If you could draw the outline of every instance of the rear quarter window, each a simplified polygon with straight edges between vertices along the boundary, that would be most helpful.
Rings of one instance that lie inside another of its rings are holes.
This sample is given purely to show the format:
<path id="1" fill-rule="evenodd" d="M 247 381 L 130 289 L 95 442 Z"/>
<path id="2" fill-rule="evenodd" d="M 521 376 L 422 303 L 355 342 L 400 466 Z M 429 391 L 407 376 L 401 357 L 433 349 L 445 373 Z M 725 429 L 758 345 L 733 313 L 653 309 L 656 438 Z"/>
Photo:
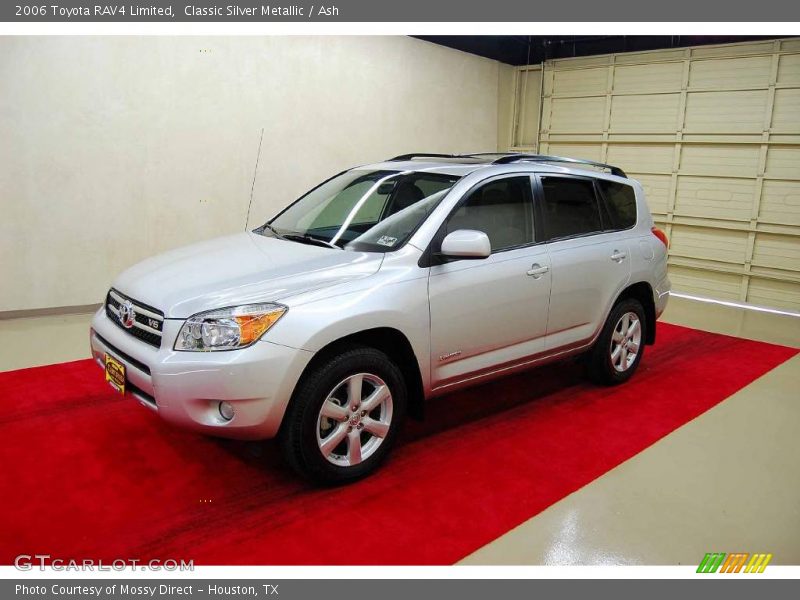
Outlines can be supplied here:
<path id="1" fill-rule="evenodd" d="M 613 181 L 598 179 L 597 182 L 605 199 L 611 222 L 612 228 L 617 230 L 628 229 L 634 226 L 637 220 L 637 210 L 635 192 L 632 186 L 625 184 Z"/>

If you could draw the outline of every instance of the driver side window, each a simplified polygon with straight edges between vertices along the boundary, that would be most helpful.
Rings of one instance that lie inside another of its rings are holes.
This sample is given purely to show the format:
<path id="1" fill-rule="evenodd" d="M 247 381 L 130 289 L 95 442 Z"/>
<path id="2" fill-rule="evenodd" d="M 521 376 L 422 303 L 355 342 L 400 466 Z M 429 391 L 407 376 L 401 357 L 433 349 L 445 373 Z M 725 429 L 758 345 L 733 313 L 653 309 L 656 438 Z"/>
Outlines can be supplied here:
<path id="1" fill-rule="evenodd" d="M 445 235 L 460 229 L 468 229 L 482 231 L 489 237 L 492 253 L 525 245 L 534 242 L 532 215 L 532 202 L 531 179 L 527 175 L 496 179 L 481 185 L 470 191 L 466 199 L 448 219 Z"/>

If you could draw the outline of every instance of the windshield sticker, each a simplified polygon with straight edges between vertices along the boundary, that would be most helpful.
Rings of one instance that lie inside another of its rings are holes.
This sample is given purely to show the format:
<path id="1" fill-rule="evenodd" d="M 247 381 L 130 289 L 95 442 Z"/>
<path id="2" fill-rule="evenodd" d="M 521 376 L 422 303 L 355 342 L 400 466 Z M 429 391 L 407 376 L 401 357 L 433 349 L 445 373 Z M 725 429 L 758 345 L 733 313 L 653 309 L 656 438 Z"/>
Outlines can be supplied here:
<path id="1" fill-rule="evenodd" d="M 397 239 L 397 238 L 389 236 L 382 236 L 377 240 L 377 244 L 385 246 L 392 246 L 396 243 Z"/>

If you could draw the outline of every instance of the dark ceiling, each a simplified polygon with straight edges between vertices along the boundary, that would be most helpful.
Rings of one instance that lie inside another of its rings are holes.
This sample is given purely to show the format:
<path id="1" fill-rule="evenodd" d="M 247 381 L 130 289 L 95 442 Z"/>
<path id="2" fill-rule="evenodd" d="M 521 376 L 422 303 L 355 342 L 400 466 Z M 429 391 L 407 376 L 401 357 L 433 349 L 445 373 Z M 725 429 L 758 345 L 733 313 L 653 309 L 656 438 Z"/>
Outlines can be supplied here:
<path id="1" fill-rule="evenodd" d="M 536 64 L 549 59 L 627 52 L 674 48 L 701 45 L 730 43 L 779 38 L 786 36 L 611 36 L 488 36 L 411 36 L 424 40 L 513 65 Z"/>

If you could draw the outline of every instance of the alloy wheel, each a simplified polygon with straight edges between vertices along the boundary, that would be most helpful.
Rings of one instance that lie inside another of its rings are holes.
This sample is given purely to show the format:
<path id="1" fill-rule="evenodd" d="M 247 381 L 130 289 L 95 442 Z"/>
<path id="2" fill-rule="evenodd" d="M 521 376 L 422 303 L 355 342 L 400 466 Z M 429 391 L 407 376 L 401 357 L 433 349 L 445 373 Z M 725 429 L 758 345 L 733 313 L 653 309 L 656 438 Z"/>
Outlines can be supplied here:
<path id="1" fill-rule="evenodd" d="M 387 384 L 379 376 L 368 373 L 358 373 L 348 377 L 335 386 L 323 403 L 318 416 L 316 432 L 318 448 L 326 460 L 338 466 L 347 467 L 356 465 L 366 460 L 376 452 L 388 434 L 391 426 L 393 410 L 392 394 Z"/>
<path id="2" fill-rule="evenodd" d="M 610 352 L 611 363 L 616 371 L 623 372 L 627 371 L 635 362 L 640 349 L 642 329 L 640 319 L 636 313 L 630 311 L 623 314 L 615 326 L 611 337 Z"/>

